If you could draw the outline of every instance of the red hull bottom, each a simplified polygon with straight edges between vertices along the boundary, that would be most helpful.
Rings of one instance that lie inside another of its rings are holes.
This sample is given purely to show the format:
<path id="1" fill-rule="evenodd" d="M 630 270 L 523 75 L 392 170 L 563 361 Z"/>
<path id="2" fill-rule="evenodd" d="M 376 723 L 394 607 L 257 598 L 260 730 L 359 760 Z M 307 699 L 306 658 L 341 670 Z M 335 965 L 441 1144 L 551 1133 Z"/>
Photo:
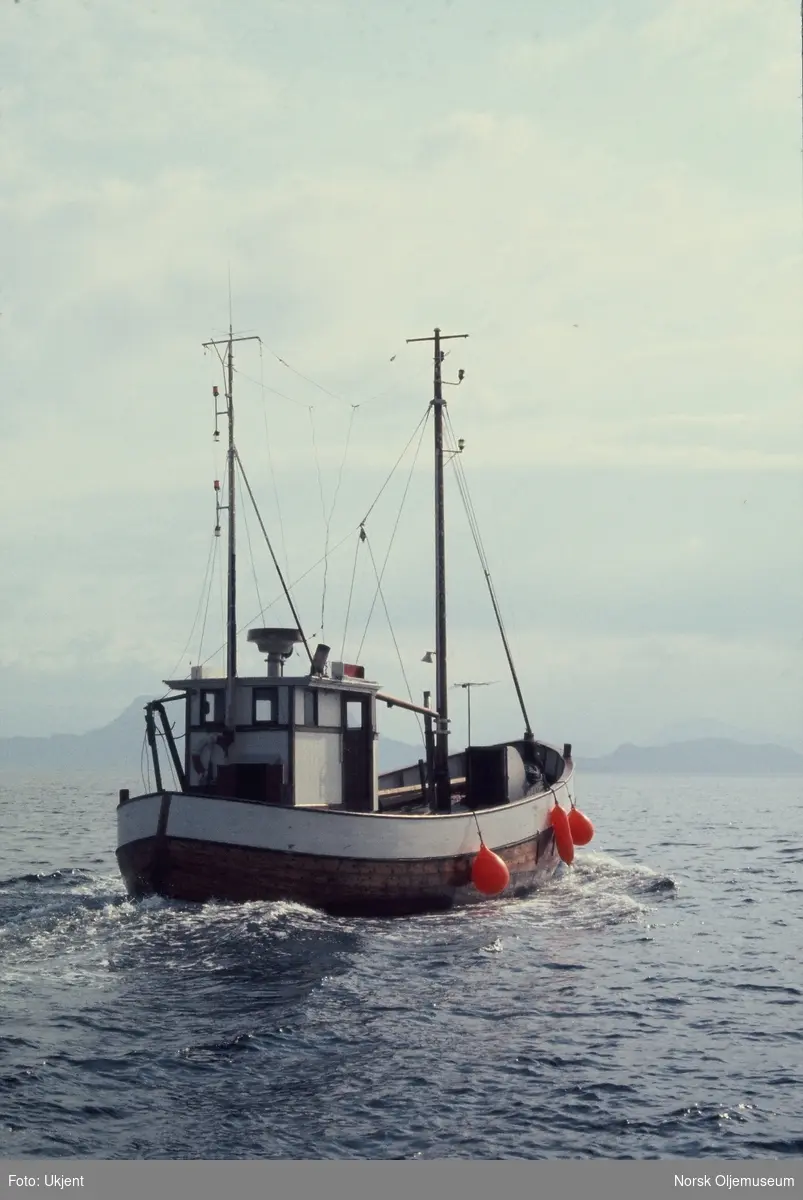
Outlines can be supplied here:
<path id="1" fill-rule="evenodd" d="M 471 855 L 429 860 L 369 860 L 314 856 L 167 837 L 153 837 L 130 843 L 117 850 L 118 863 L 129 894 L 137 899 L 151 894 L 189 902 L 224 901 L 232 902 L 293 901 L 336 915 L 379 917 L 441 911 L 488 899 L 471 885 Z M 521 897 L 552 875 L 559 862 L 551 827 L 533 839 L 497 851 L 510 870 L 510 883 L 502 895 Z"/>

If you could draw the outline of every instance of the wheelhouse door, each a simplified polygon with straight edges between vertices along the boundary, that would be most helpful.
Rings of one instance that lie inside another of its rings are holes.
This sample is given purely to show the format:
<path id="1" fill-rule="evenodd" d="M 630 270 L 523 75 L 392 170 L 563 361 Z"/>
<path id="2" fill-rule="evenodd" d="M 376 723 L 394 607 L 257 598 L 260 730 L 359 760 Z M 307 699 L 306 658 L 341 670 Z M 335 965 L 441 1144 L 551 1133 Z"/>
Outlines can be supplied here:
<path id="1" fill-rule="evenodd" d="M 354 697 L 342 696 L 342 732 L 343 807 L 353 811 L 373 811 L 373 732 L 371 720 L 371 698 L 362 696 Z"/>

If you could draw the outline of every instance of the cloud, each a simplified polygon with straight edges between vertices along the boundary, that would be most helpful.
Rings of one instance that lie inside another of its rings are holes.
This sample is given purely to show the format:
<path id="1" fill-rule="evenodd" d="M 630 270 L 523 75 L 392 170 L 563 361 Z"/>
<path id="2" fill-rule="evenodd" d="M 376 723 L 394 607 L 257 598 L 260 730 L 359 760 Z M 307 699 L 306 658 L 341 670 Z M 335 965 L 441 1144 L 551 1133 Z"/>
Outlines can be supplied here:
<path id="1" fill-rule="evenodd" d="M 356 527 L 430 400 L 430 347 L 404 345 L 436 324 L 471 337 L 450 347 L 446 376 L 464 366 L 466 383 L 448 394 L 455 435 L 466 438 L 465 461 L 513 599 L 511 622 L 522 633 L 530 621 L 593 660 L 592 648 L 627 641 L 669 678 L 674 669 L 645 649 L 657 638 L 757 639 L 777 657 L 792 643 L 800 558 L 780 533 L 801 511 L 790 482 L 803 464 L 800 407 L 799 140 L 787 42 L 792 17 L 745 0 L 636 5 L 599 21 L 544 5 L 512 9 L 503 22 L 468 2 L 431 17 L 453 39 L 448 57 L 422 47 L 415 6 L 402 17 L 343 4 L 244 6 L 235 28 L 220 6 L 46 3 L 2 11 L 0 148 L 4 171 L 0 343 L 7 491 L 15 506 L 2 538 L 17 583 L 0 637 L 0 656 L 33 679 L 71 678 L 92 644 L 98 674 L 130 679 L 171 667 L 195 608 L 213 520 L 211 481 L 223 474 L 212 444 L 212 389 L 221 372 L 199 343 L 226 327 L 230 268 L 235 318 L 264 335 L 265 347 L 237 349 L 238 444 L 279 545 L 267 431 L 294 575 L 318 558 L 324 541 L 317 469 L 328 507 L 344 467 L 332 539 Z M 431 445 L 425 440 L 399 540 L 391 609 L 416 645 L 426 640 Z M 461 540 L 449 556 L 456 573 L 455 630 L 472 638 L 478 619 Z M 377 547 L 387 545 L 410 456 L 375 517 Z M 349 556 L 330 573 L 332 621 L 344 612 Z M 299 588 L 307 613 L 318 614 L 322 571 Z M 623 678 L 616 688 L 633 720 L 647 701 Z M 531 670 L 545 647 L 522 637 Z M 354 404 L 359 404 L 345 463 L 343 451 Z M 683 703 L 674 682 L 660 704 Z"/>
<path id="2" fill-rule="evenodd" d="M 714 55 L 716 60 L 735 40 L 727 38 L 736 28 L 743 37 L 753 38 L 766 25 L 768 17 L 777 30 L 781 15 L 780 6 L 770 11 L 758 0 L 713 0 L 705 5 L 696 4 L 693 0 L 670 0 L 656 8 L 641 26 L 637 35 L 644 45 L 657 52 L 671 55 L 692 53 Z"/>

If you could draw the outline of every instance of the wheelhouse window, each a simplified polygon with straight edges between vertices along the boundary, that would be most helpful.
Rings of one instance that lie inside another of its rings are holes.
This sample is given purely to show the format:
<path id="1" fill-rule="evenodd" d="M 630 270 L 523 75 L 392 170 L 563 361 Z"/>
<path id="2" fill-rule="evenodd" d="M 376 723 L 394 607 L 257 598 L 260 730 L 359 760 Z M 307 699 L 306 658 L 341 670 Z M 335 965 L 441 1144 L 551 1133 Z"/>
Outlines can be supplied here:
<path id="1" fill-rule="evenodd" d="M 348 729 L 359 729 L 364 727 L 365 704 L 363 700 L 348 699 L 346 702 L 346 725 Z"/>
<path id="2" fill-rule="evenodd" d="M 253 690 L 253 724 L 258 725 L 276 725 L 278 721 L 278 696 L 276 688 L 270 689 L 261 688 Z"/>
<path id="3" fill-rule="evenodd" d="M 215 726 L 223 724 L 224 718 L 224 707 L 225 697 L 222 689 L 201 691 L 199 699 L 199 725 L 203 727 L 208 726 Z"/>

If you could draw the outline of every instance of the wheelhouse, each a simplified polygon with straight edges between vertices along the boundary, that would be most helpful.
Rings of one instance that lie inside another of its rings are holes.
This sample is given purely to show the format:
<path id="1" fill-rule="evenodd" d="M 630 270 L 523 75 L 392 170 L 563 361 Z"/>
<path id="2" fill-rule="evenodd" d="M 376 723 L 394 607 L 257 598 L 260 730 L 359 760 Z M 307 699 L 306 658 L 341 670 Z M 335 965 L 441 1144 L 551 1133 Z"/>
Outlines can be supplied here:
<path id="1" fill-rule="evenodd" d="M 361 670 L 334 662 L 331 672 L 285 677 L 282 660 L 290 654 L 268 653 L 268 676 L 235 678 L 229 697 L 226 678 L 210 676 L 201 668 L 193 668 L 190 679 L 166 681 L 169 687 L 185 695 L 184 790 L 276 805 L 340 808 L 367 812 L 378 810 L 376 755 L 376 698 L 380 685 L 360 678 Z M 251 640 L 260 641 L 284 631 L 252 631 Z M 227 704 L 232 711 L 227 721 Z"/>

